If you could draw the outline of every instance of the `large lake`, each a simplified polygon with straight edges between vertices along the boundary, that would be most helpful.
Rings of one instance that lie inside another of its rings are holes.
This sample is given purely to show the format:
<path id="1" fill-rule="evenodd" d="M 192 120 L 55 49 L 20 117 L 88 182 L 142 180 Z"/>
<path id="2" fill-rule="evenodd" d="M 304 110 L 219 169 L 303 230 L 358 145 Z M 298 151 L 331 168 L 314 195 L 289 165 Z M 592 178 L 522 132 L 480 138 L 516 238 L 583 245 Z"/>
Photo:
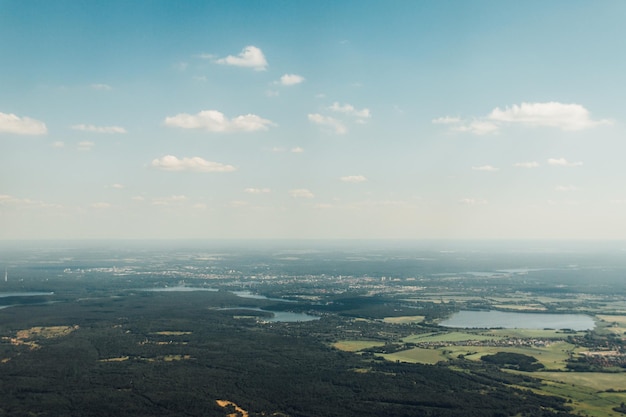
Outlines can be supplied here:
<path id="1" fill-rule="evenodd" d="M 535 313 L 523 313 L 492 311 L 460 311 L 440 323 L 441 326 L 459 328 L 509 328 L 542 329 L 546 328 L 555 329 L 570 329 L 580 331 L 593 329 L 595 326 L 593 319 L 589 316 L 581 314 L 557 314 Z"/>

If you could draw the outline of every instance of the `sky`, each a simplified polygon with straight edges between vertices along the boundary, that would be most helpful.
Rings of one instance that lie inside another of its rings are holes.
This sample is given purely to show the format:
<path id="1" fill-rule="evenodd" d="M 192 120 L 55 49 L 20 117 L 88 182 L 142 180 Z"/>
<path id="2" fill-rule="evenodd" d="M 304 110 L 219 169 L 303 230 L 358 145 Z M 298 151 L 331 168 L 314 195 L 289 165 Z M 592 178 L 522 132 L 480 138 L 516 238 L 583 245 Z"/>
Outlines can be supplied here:
<path id="1" fill-rule="evenodd" d="M 87 1 L 0 0 L 0 240 L 42 239 L 626 239 L 626 105 L 626 25 L 625 1 L 357 1 Z"/>

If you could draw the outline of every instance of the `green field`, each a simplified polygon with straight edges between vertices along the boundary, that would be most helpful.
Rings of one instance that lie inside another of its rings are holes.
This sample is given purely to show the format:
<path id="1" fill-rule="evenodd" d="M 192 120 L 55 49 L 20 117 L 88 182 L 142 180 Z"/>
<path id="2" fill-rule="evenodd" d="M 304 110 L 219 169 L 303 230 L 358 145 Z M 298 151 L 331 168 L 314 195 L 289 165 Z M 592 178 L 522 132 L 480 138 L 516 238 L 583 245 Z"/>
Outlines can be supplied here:
<path id="1" fill-rule="evenodd" d="M 574 346 L 566 342 L 557 342 L 545 347 L 531 347 L 521 346 L 517 347 L 477 346 L 447 346 L 434 349 L 420 348 L 415 348 L 381 356 L 388 360 L 415 363 L 433 364 L 438 362 L 458 358 L 461 354 L 466 360 L 480 361 L 482 356 L 494 354 L 498 352 L 506 352 L 523 354 L 535 357 L 548 370 L 566 370 L 565 363 L 568 357 L 568 352 L 573 350 Z"/>
<path id="2" fill-rule="evenodd" d="M 613 390 L 617 391 L 626 390 L 626 377 L 623 373 L 619 374 L 584 372 L 534 372 L 532 376 L 542 380 L 544 383 L 538 392 L 570 398 L 576 411 L 582 415 L 598 417 L 614 417 L 621 414 L 612 410 L 613 407 L 619 406 L 622 402 L 626 402 L 626 392 L 606 392 L 606 390 Z"/>
<path id="3" fill-rule="evenodd" d="M 564 333 L 560 330 L 546 329 L 532 329 L 512 328 L 510 329 L 492 329 L 483 334 L 491 334 L 502 337 L 517 338 L 553 339 L 565 338 L 568 336 L 582 336 L 586 332 Z"/>
<path id="4" fill-rule="evenodd" d="M 388 360 L 393 361 L 398 361 L 411 363 L 434 364 L 448 359 L 440 349 L 434 349 L 415 348 L 391 354 L 385 354 L 379 355 Z"/>
<path id="5" fill-rule="evenodd" d="M 386 317 L 382 320 L 386 323 L 395 324 L 397 324 L 420 323 L 424 320 L 425 316 L 403 316 L 399 317 Z"/>
<path id="6" fill-rule="evenodd" d="M 598 315 L 596 319 L 599 319 L 598 325 L 604 328 L 609 332 L 619 336 L 626 337 L 626 316 L 618 315 Z"/>
<path id="7" fill-rule="evenodd" d="M 439 342 L 450 342 L 475 341 L 489 340 L 501 338 L 503 336 L 497 336 L 480 333 L 460 332 L 452 331 L 450 332 L 431 333 L 411 335 L 402 339 L 402 341 L 406 343 Z"/>
<path id="8" fill-rule="evenodd" d="M 344 340 L 336 342 L 332 346 L 339 350 L 351 352 L 357 352 L 361 350 L 373 347 L 384 346 L 386 343 L 378 341 L 358 340 Z"/>

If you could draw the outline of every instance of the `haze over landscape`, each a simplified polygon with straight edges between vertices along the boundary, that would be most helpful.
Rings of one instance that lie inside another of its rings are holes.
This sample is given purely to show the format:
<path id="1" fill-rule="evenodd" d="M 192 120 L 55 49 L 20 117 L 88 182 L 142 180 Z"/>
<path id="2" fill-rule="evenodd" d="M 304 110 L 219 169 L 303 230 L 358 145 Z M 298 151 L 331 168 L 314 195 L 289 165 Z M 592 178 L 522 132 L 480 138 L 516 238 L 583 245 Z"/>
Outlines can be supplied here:
<path id="1" fill-rule="evenodd" d="M 0 1 L 0 239 L 133 238 L 491 238 L 620 239 L 626 234 L 626 193 L 620 182 L 626 177 L 624 88 L 625 2 L 531 1 L 522 2 L 462 1 L 171 2 L 161 1 Z"/>

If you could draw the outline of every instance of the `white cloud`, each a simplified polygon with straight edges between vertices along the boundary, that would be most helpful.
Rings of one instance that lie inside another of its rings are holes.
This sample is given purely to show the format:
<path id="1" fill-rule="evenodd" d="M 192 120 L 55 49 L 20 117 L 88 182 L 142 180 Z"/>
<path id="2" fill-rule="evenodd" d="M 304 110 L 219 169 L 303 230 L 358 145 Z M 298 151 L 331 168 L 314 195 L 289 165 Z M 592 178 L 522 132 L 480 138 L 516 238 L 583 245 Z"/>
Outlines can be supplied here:
<path id="1" fill-rule="evenodd" d="M 145 201 L 145 197 L 141 196 L 135 196 L 131 198 L 133 201 Z"/>
<path id="2" fill-rule="evenodd" d="M 455 126 L 451 128 L 453 131 L 462 132 L 469 132 L 478 135 L 483 135 L 492 133 L 496 133 L 499 129 L 498 125 L 494 123 L 488 121 L 480 120 L 475 120 L 460 126 Z"/>
<path id="3" fill-rule="evenodd" d="M 464 198 L 460 200 L 459 199 L 459 203 L 467 205 L 483 205 L 488 204 L 487 200 L 482 199 L 470 198 Z"/>
<path id="4" fill-rule="evenodd" d="M 299 84 L 305 81 L 305 78 L 299 75 L 295 74 L 284 74 L 280 79 L 280 83 L 284 86 L 291 86 Z"/>
<path id="5" fill-rule="evenodd" d="M 560 185 L 555 187 L 555 190 L 560 192 L 575 191 L 578 189 L 578 188 L 572 185 L 568 185 L 564 186 L 562 185 Z"/>
<path id="6" fill-rule="evenodd" d="M 205 172 L 231 172 L 237 169 L 233 166 L 216 162 L 206 161 L 205 159 L 198 157 L 184 157 L 180 159 L 175 156 L 167 155 L 160 158 L 155 159 L 150 163 L 153 168 L 169 171 L 182 171 Z"/>
<path id="7" fill-rule="evenodd" d="M 231 201 L 228 206 L 232 208 L 240 208 L 249 206 L 249 202 L 240 200 L 233 200 L 235 201 Z"/>
<path id="8" fill-rule="evenodd" d="M 494 172 L 499 170 L 499 169 L 490 165 L 484 165 L 482 166 L 476 166 L 472 167 L 472 170 L 490 172 Z"/>
<path id="9" fill-rule="evenodd" d="M 187 69 L 189 65 L 187 62 L 182 61 L 177 63 L 174 66 L 177 70 L 183 72 Z"/>
<path id="10" fill-rule="evenodd" d="M 175 204 L 181 204 L 181 203 L 186 201 L 187 199 L 188 198 L 184 195 L 172 195 L 172 196 L 160 198 L 156 198 L 152 200 L 152 205 L 161 206 L 169 206 Z"/>
<path id="11" fill-rule="evenodd" d="M 95 143 L 90 141 L 82 141 L 77 144 L 77 149 L 81 151 L 90 151 L 95 145 Z"/>
<path id="12" fill-rule="evenodd" d="M 434 124 L 456 124 L 462 122 L 462 121 L 459 117 L 443 116 L 445 117 L 440 117 L 432 120 L 433 125 Z"/>
<path id="13" fill-rule="evenodd" d="M 539 163 L 533 161 L 531 162 L 521 162 L 513 164 L 514 167 L 523 168 L 535 168 L 539 166 Z"/>
<path id="14" fill-rule="evenodd" d="M 182 113 L 165 119 L 165 125 L 171 127 L 178 127 L 186 129 L 202 129 L 211 132 L 222 132 L 226 133 L 235 132 L 251 132 L 263 130 L 267 130 L 270 126 L 275 126 L 275 124 L 269 120 L 265 119 L 253 114 L 242 115 L 230 119 L 226 118 L 224 114 L 215 110 L 206 110 L 193 115 Z"/>
<path id="15" fill-rule="evenodd" d="M 340 177 L 340 180 L 344 182 L 353 183 L 359 183 L 367 181 L 366 177 L 362 175 L 349 175 L 351 176 L 346 176 Z"/>
<path id="16" fill-rule="evenodd" d="M 224 58 L 218 59 L 216 63 L 227 65 L 251 68 L 257 71 L 261 71 L 266 70 L 268 64 L 262 50 L 254 46 L 247 46 L 236 56 L 230 55 Z"/>
<path id="17" fill-rule="evenodd" d="M 551 158 L 547 160 L 548 164 L 554 166 L 571 167 L 582 166 L 584 162 L 570 162 L 565 159 L 565 158 Z"/>
<path id="18" fill-rule="evenodd" d="M 273 90 L 267 90 L 265 93 L 267 97 L 276 97 L 280 95 L 279 91 Z"/>
<path id="19" fill-rule="evenodd" d="M 514 105 L 505 109 L 495 108 L 488 116 L 489 120 L 508 123 L 517 123 L 528 126 L 541 126 L 554 127 L 569 131 L 586 129 L 597 125 L 611 123 L 607 120 L 601 120 L 595 121 L 590 118 L 589 111 L 579 104 L 565 104 L 557 102 L 533 103 L 524 103 L 520 105 Z"/>
<path id="20" fill-rule="evenodd" d="M 0 112 L 0 133 L 9 133 L 23 135 L 43 135 L 47 133 L 46 124 L 38 120 L 27 117 L 19 117 L 14 114 L 8 114 Z"/>
<path id="21" fill-rule="evenodd" d="M 106 84 L 98 83 L 94 84 L 91 84 L 90 87 L 95 90 L 105 91 L 109 91 L 112 90 L 112 87 Z"/>
<path id="22" fill-rule="evenodd" d="M 90 205 L 91 208 L 100 209 L 107 209 L 112 207 L 113 206 L 109 203 L 105 202 L 97 202 Z"/>
<path id="23" fill-rule="evenodd" d="M 338 120 L 328 116 L 324 116 L 316 113 L 317 114 L 308 114 L 308 118 L 310 122 L 323 126 L 331 128 L 332 131 L 337 134 L 343 134 L 347 133 L 347 128 Z"/>
<path id="24" fill-rule="evenodd" d="M 295 153 L 303 153 L 304 151 L 304 149 L 300 147 L 295 147 L 291 149 L 290 152 Z"/>
<path id="25" fill-rule="evenodd" d="M 295 198 L 304 198 L 309 199 L 314 198 L 314 195 L 310 190 L 306 189 L 293 189 L 289 191 L 290 195 Z"/>
<path id="26" fill-rule="evenodd" d="M 54 148 L 61 148 L 65 147 L 65 143 L 62 141 L 56 141 L 51 144 L 51 146 Z"/>
<path id="27" fill-rule="evenodd" d="M 612 124 L 610 120 L 593 120 L 588 110 L 579 104 L 565 104 L 557 102 L 529 103 L 525 102 L 502 109 L 498 107 L 492 110 L 487 116 L 466 120 L 455 117 L 446 116 L 433 119 L 431 123 L 438 124 L 452 125 L 450 130 L 460 132 L 467 132 L 480 135 L 498 132 L 502 127 L 516 125 L 528 127 L 552 127 L 567 131 L 581 130 L 605 124 Z"/>
<path id="28" fill-rule="evenodd" d="M 123 189 L 124 187 L 124 185 L 117 183 L 113 184 L 109 187 L 116 189 Z"/>
<path id="29" fill-rule="evenodd" d="M 71 129 L 80 131 L 100 133 L 121 134 L 127 133 L 126 129 L 122 127 L 116 126 L 97 126 L 91 125 L 79 124 L 71 126 Z"/>
<path id="30" fill-rule="evenodd" d="M 57 209 L 61 209 L 64 207 L 62 205 L 51 203 L 47 203 L 42 201 L 27 199 L 29 198 L 20 198 L 13 196 L 4 194 L 6 195 L 0 195 L 0 206 L 10 207 L 19 208 L 17 209 L 26 208 L 34 208 Z"/>
<path id="31" fill-rule="evenodd" d="M 337 102 L 335 102 L 328 108 L 331 110 L 337 112 L 346 114 L 360 118 L 370 118 L 371 116 L 370 109 L 366 108 L 358 110 L 353 106 L 349 104 L 345 104 L 341 105 Z"/>
<path id="32" fill-rule="evenodd" d="M 269 193 L 272 191 L 268 188 L 247 188 L 243 190 L 245 191 L 244 192 L 251 194 L 264 194 Z"/>
<path id="33" fill-rule="evenodd" d="M 194 55 L 195 58 L 197 58 L 211 60 L 217 57 L 213 54 L 205 53 L 201 53 L 199 54 Z"/>

